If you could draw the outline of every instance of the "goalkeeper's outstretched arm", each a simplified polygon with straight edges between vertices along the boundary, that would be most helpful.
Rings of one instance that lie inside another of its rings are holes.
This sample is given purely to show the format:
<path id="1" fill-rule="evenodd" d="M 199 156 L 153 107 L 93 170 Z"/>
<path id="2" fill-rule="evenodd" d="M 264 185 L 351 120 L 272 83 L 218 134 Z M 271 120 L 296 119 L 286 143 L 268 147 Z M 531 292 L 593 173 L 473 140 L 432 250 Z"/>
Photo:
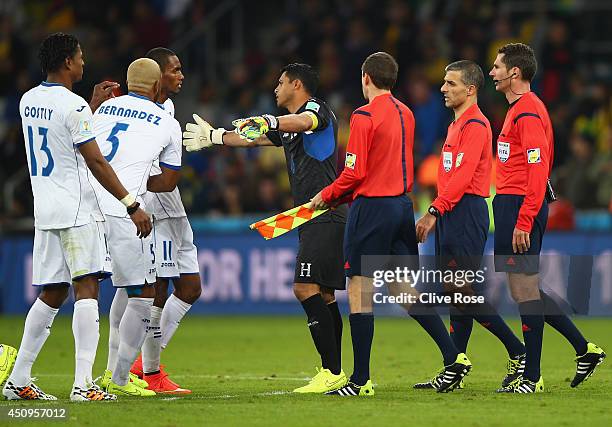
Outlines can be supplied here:
<path id="1" fill-rule="evenodd" d="M 255 139 L 250 141 L 242 137 L 235 132 L 231 131 L 228 131 L 223 134 L 222 139 L 223 145 L 234 147 L 244 147 L 246 148 L 256 146 L 275 146 L 264 134 Z"/>

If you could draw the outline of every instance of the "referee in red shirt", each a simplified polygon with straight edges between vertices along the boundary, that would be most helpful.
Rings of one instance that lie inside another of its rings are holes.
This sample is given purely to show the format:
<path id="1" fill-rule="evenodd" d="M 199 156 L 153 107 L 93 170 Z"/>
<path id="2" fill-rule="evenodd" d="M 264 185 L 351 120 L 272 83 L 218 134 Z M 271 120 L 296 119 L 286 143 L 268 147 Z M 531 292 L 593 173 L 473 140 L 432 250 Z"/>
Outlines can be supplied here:
<path id="1" fill-rule="evenodd" d="M 497 91 L 504 94 L 510 106 L 497 142 L 497 194 L 493 202 L 495 225 L 495 270 L 507 272 L 512 296 L 519 306 L 526 349 L 526 361 L 525 370 L 521 378 L 497 391 L 515 393 L 531 393 L 543 391 L 543 382 L 540 372 L 540 361 L 544 322 L 548 323 L 565 337 L 573 346 L 576 352 L 577 370 L 571 386 L 576 387 L 592 374 L 597 365 L 603 361 L 605 354 L 602 349 L 586 340 L 554 300 L 539 289 L 539 255 L 548 215 L 548 205 L 545 197 L 548 177 L 552 168 L 554 145 L 552 125 L 545 104 L 531 91 L 530 84 L 537 70 L 537 63 L 533 49 L 523 43 L 511 43 L 500 48 L 490 73 Z"/>
<path id="2" fill-rule="evenodd" d="M 441 91 L 444 96 L 445 106 L 453 109 L 454 119 L 448 128 L 447 136 L 442 149 L 438 171 L 437 189 L 438 193 L 428 211 L 416 224 L 416 233 L 419 241 L 424 242 L 435 226 L 435 249 L 438 265 L 443 269 L 476 270 L 480 268 L 489 229 L 489 213 L 485 198 L 489 197 L 492 160 L 492 134 L 490 124 L 478 106 L 478 93 L 484 85 L 484 75 L 480 66 L 473 61 L 461 60 L 450 64 L 444 69 L 446 73 Z M 450 335 L 459 352 L 466 353 L 474 319 L 498 338 L 505 346 L 509 356 L 508 369 L 501 386 L 506 386 L 523 373 L 525 359 L 525 347 L 491 305 L 486 302 L 479 304 L 469 304 L 450 308 Z M 482 292 L 482 286 L 476 283 L 466 287 L 455 287 L 450 283 L 445 285 L 450 292 Z M 423 389 L 437 388 L 443 379 L 442 375 L 437 375 L 430 381 L 416 384 L 414 388 Z"/>
<path id="3" fill-rule="evenodd" d="M 413 187 L 413 151 L 414 117 L 409 108 L 392 96 L 390 91 L 396 82 L 398 67 L 394 58 L 387 53 L 377 52 L 367 57 L 362 66 L 362 91 L 369 104 L 355 110 L 351 118 L 350 133 L 344 169 L 341 175 L 312 199 L 311 207 L 318 208 L 334 205 L 347 200 L 352 200 L 345 230 L 344 245 L 345 273 L 349 280 L 350 324 L 354 355 L 354 371 L 348 384 L 338 390 L 327 393 L 345 396 L 361 396 L 374 394 L 369 371 L 369 362 L 374 329 L 372 298 L 373 288 L 370 268 L 362 265 L 362 255 L 410 255 L 418 257 L 418 252 L 412 203 L 407 194 Z M 447 391 L 455 387 L 471 367 L 467 357 L 457 351 L 442 321 L 433 308 L 415 304 L 419 309 L 418 313 L 410 311 L 411 316 L 418 321 L 436 342 L 443 353 L 446 377 L 445 384 L 437 391 Z"/>

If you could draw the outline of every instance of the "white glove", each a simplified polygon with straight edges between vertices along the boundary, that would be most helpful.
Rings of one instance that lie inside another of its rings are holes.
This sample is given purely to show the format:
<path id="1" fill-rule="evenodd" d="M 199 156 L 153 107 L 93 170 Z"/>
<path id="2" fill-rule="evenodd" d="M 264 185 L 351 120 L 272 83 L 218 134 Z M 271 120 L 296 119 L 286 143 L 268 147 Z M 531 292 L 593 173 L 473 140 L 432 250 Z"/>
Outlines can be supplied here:
<path id="1" fill-rule="evenodd" d="M 208 148 L 214 144 L 222 145 L 223 143 L 222 137 L 226 130 L 222 128 L 215 129 L 211 125 L 196 114 L 192 114 L 196 123 L 187 123 L 183 135 L 183 144 L 188 152 L 198 151 L 204 148 Z"/>

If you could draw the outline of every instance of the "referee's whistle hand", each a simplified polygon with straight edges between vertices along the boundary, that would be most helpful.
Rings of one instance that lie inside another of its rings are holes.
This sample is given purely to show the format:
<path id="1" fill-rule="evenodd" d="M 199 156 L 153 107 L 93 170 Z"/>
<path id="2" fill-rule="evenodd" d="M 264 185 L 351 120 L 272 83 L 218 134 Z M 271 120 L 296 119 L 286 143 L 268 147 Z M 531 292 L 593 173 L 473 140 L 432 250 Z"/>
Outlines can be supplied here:
<path id="1" fill-rule="evenodd" d="M 323 201 L 322 196 L 322 191 L 321 191 L 315 195 L 311 200 L 310 203 L 309 208 L 313 210 L 324 209 L 328 208 L 329 206 Z"/>
<path id="2" fill-rule="evenodd" d="M 515 227 L 513 233 L 513 237 L 512 242 L 513 252 L 516 253 L 522 254 L 528 251 L 530 247 L 530 240 L 529 233 L 525 231 L 519 229 Z"/>
<path id="3" fill-rule="evenodd" d="M 421 218 L 416 222 L 416 232 L 417 242 L 422 243 L 426 240 L 428 236 L 431 231 L 435 226 L 436 222 L 436 217 L 429 213 L 427 213 Z"/>

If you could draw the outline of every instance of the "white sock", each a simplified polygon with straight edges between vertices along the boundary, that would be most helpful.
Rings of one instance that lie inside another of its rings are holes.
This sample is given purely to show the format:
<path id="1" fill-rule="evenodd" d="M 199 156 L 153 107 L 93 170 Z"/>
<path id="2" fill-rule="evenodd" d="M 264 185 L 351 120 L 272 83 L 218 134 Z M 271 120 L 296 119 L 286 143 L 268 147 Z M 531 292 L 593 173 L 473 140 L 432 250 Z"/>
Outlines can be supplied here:
<path id="1" fill-rule="evenodd" d="M 9 379 L 13 383 L 18 386 L 24 386 L 30 383 L 32 366 L 50 333 L 50 331 L 54 318 L 59 310 L 49 306 L 41 300 L 37 298 L 27 314 L 23 335 L 14 367 Z"/>
<path id="2" fill-rule="evenodd" d="M 122 386 L 126 385 L 129 379 L 129 371 L 143 344 L 150 321 L 151 307 L 153 303 L 153 298 L 129 298 L 125 312 L 121 320 L 119 328 L 120 341 L 117 356 L 117 360 L 115 368 L 113 369 L 112 380 L 117 385 Z"/>
<path id="3" fill-rule="evenodd" d="M 152 373 L 160 370 L 161 335 L 160 321 L 162 314 L 162 308 L 155 306 L 151 306 L 151 321 L 142 348 L 142 360 L 144 373 Z"/>
<path id="4" fill-rule="evenodd" d="M 119 335 L 119 326 L 128 302 L 128 298 L 127 291 L 122 288 L 117 288 L 110 308 L 109 319 L 109 345 L 107 364 L 107 370 L 111 371 L 115 368 L 120 338 Z"/>
<path id="5" fill-rule="evenodd" d="M 163 309 L 161 319 L 161 329 L 162 333 L 161 344 L 161 348 L 164 349 L 176 331 L 182 319 L 191 307 L 191 304 L 184 302 L 172 294 L 167 300 Z"/>
<path id="6" fill-rule="evenodd" d="M 98 301 L 95 299 L 84 299 L 75 301 L 72 326 L 75 343 L 75 353 L 76 361 L 74 386 L 86 389 L 88 385 L 92 383 L 92 370 L 95 359 L 99 338 L 99 324 Z"/>

